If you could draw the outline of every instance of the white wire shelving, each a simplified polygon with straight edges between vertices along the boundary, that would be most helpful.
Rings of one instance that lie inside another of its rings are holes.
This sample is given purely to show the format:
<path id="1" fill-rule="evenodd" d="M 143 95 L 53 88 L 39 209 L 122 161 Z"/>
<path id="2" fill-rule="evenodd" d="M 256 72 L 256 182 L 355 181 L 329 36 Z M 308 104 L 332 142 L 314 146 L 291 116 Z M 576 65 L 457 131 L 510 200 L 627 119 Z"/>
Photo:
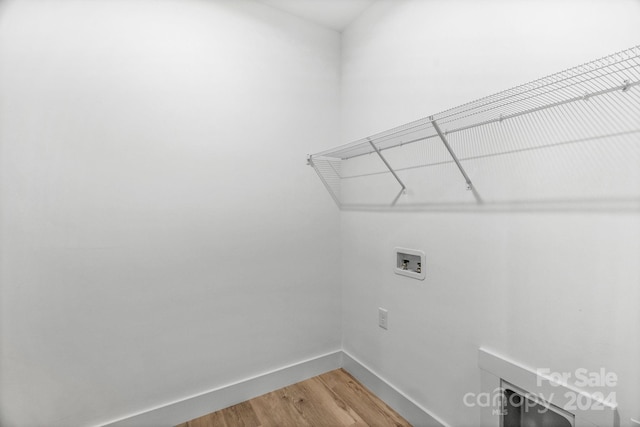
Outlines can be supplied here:
<path id="1" fill-rule="evenodd" d="M 308 156 L 308 164 L 313 167 L 340 209 L 440 207 L 462 207 L 485 208 L 493 206 L 544 205 L 559 204 L 640 207 L 640 73 L 640 45 L 614 54 L 356 141 Z"/>

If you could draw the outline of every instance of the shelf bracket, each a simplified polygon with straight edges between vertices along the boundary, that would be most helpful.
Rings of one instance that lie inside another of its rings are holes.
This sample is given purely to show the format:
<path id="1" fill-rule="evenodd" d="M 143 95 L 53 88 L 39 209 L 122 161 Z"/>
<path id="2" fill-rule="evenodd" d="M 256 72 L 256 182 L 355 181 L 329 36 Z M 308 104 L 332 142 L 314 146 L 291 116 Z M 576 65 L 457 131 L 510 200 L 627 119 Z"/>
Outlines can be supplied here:
<path id="1" fill-rule="evenodd" d="M 445 146 L 465 180 L 467 185 L 467 189 L 471 190 L 478 204 L 482 204 L 483 203 L 482 199 L 476 190 L 471 181 L 469 177 L 465 171 L 456 155 L 449 144 L 444 134 L 437 123 L 433 118 L 433 116 L 430 116 L 429 119 L 432 125 Z"/>
<path id="2" fill-rule="evenodd" d="M 371 140 L 370 138 L 367 138 L 368 141 L 380 158 L 401 186 L 401 190 L 400 191 L 393 201 L 391 205 L 394 206 L 402 194 L 406 192 L 406 187 L 402 181 L 398 176 L 394 170 L 387 161 L 380 151 Z"/>

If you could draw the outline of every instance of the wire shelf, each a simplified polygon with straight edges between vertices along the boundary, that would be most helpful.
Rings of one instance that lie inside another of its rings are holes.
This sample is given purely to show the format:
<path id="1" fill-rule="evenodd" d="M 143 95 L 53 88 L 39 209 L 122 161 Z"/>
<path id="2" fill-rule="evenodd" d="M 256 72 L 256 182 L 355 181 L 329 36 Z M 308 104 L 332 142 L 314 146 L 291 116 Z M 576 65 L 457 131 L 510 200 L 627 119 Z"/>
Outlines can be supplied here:
<path id="1" fill-rule="evenodd" d="M 312 165 L 339 207 L 343 209 L 385 207 L 510 205 L 557 202 L 568 203 L 587 202 L 599 203 L 624 202 L 636 208 L 640 205 L 640 86 L 640 45 L 608 56 L 359 140 L 348 144 L 309 156 L 308 163 Z"/>

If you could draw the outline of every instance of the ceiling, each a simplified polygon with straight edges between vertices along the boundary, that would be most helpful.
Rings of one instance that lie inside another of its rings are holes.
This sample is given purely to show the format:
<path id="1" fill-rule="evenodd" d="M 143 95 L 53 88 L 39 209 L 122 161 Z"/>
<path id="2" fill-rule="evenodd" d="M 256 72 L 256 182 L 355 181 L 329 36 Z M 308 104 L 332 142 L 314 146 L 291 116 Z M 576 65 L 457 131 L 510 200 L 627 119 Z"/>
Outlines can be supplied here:
<path id="1" fill-rule="evenodd" d="M 328 28 L 341 32 L 357 17 L 376 0 L 258 0 L 263 3 L 299 17 L 313 22 Z"/>

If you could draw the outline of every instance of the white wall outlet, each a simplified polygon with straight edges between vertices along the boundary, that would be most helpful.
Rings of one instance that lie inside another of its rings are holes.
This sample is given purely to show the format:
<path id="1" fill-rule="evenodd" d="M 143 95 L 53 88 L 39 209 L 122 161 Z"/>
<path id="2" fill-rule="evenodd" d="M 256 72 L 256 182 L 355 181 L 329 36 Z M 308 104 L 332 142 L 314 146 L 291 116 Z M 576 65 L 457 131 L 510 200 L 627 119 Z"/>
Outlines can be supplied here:
<path id="1" fill-rule="evenodd" d="M 384 329 L 388 329 L 388 312 L 386 309 L 379 307 L 378 312 L 378 321 L 379 327 L 383 328 Z"/>

